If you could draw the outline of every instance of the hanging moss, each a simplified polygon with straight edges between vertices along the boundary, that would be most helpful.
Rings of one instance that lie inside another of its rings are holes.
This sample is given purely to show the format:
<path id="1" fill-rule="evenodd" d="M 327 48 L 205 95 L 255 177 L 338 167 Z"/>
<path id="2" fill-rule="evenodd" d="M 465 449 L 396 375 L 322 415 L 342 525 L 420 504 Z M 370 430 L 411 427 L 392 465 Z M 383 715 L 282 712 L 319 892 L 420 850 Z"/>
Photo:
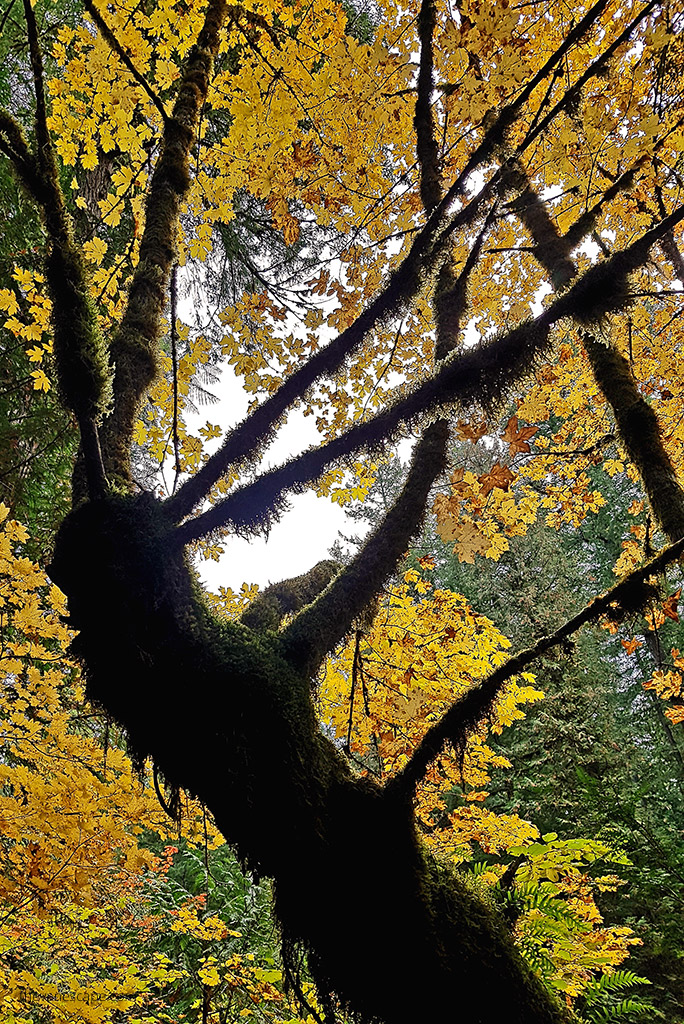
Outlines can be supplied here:
<path id="1" fill-rule="evenodd" d="M 167 782 L 195 793 L 213 812 L 219 827 L 247 866 L 274 879 L 275 905 L 291 964 L 303 950 L 321 992 L 335 995 L 362 1021 L 438 1020 L 460 995 L 474 997 L 477 1011 L 468 1018 L 481 1024 L 558 1024 L 564 1015 L 522 963 L 503 924 L 457 876 L 430 861 L 420 847 L 410 805 L 369 780 L 355 777 L 333 744 L 320 731 L 313 708 L 307 672 L 298 667 L 297 652 L 277 633 L 251 630 L 243 623 L 218 620 L 209 612 L 183 555 L 169 546 L 162 506 L 149 495 L 93 501 L 69 515 L 58 535 L 50 576 L 67 592 L 72 625 L 80 631 L 73 650 L 86 666 L 88 695 L 125 725 L 138 760 L 151 755 Z"/>

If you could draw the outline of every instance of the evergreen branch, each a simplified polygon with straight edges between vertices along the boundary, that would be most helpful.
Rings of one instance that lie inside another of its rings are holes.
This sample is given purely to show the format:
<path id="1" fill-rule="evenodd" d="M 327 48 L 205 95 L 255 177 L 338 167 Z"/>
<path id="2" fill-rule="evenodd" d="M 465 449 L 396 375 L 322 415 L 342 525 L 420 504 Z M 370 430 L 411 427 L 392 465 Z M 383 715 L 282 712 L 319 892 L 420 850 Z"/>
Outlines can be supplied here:
<path id="1" fill-rule="evenodd" d="M 462 750 L 470 732 L 492 712 L 494 705 L 506 682 L 523 671 L 534 661 L 549 650 L 562 644 L 583 626 L 596 621 L 603 615 L 618 619 L 626 614 L 638 612 L 653 595 L 653 588 L 647 581 L 684 554 L 684 538 L 680 538 L 640 568 L 633 571 L 605 593 L 595 598 L 577 614 L 566 621 L 556 631 L 541 638 L 531 647 L 510 658 L 483 681 L 454 703 L 435 725 L 429 729 L 403 769 L 385 785 L 385 789 L 391 798 L 410 799 L 417 785 L 424 777 L 430 764 L 449 742 L 458 750 Z"/>
<path id="2" fill-rule="evenodd" d="M 100 33 L 111 49 L 118 57 L 132 77 L 148 96 L 159 112 L 165 125 L 168 120 L 168 116 L 161 99 L 153 89 L 145 77 L 139 72 L 126 52 L 95 6 L 93 0 L 83 0 L 84 6 L 92 18 Z"/>
<path id="3" fill-rule="evenodd" d="M 630 299 L 626 284 L 628 275 L 643 263 L 651 246 L 684 217 L 684 205 L 626 249 L 589 268 L 581 278 L 534 319 L 528 320 L 505 334 L 447 358 L 435 374 L 370 420 L 356 424 L 328 443 L 304 453 L 237 490 L 207 511 L 176 528 L 172 535 L 176 544 L 187 544 L 231 522 L 237 529 L 251 529 L 268 522 L 284 508 L 286 492 L 299 490 L 318 477 L 328 466 L 361 448 L 377 448 L 393 438 L 401 424 L 414 422 L 424 413 L 458 403 L 461 407 L 476 404 L 489 408 L 497 406 L 513 385 L 530 373 L 549 347 L 551 327 L 566 316 L 585 324 L 598 323 L 607 312 L 624 306 Z"/>
<path id="4" fill-rule="evenodd" d="M 145 209 L 145 226 L 140 244 L 139 261 L 133 276 L 122 321 L 112 341 L 111 352 L 115 367 L 113 412 L 104 425 L 104 450 L 108 471 L 126 486 L 130 480 L 130 450 L 134 425 L 140 401 L 157 373 L 157 351 L 161 319 L 175 253 L 180 207 L 190 185 L 189 156 L 195 138 L 201 110 L 207 95 L 215 56 L 218 50 L 220 30 L 226 13 L 225 0 L 210 0 L 206 10 L 204 23 L 195 45 L 190 51 L 183 65 L 176 99 L 171 116 L 166 119 L 162 134 L 161 151 L 150 182 Z"/>

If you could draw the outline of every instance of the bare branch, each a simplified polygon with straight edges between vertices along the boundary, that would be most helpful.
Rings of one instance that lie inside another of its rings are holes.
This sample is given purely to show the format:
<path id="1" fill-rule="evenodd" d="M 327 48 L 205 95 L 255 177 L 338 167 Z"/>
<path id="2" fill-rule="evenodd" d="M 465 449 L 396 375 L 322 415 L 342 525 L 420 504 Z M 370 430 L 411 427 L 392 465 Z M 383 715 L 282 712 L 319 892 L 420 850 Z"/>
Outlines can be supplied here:
<path id="1" fill-rule="evenodd" d="M 563 643 L 583 626 L 596 621 L 604 614 L 621 617 L 639 611 L 653 594 L 653 588 L 647 581 L 684 554 L 684 538 L 680 538 L 640 568 L 633 571 L 607 592 L 591 601 L 582 611 L 568 620 L 553 633 L 541 638 L 531 647 L 510 658 L 482 682 L 453 704 L 437 723 L 430 728 L 401 772 L 386 784 L 386 789 L 393 795 L 410 798 L 418 784 L 424 777 L 430 764 L 448 743 L 461 750 L 468 735 L 491 711 L 506 682 L 524 670 L 537 658 L 549 650 Z"/>

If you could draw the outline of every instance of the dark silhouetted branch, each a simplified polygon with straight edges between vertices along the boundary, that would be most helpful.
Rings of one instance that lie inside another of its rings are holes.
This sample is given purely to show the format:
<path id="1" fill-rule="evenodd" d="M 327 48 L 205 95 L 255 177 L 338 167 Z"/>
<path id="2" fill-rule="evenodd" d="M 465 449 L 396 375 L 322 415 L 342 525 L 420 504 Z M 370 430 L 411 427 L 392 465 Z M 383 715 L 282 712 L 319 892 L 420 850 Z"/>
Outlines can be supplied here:
<path id="1" fill-rule="evenodd" d="M 489 408 L 496 407 L 512 387 L 533 370 L 550 346 L 550 328 L 566 316 L 584 325 L 597 324 L 607 312 L 624 307 L 630 300 L 627 277 L 643 263 L 652 245 L 684 218 L 684 205 L 624 250 L 589 268 L 581 278 L 538 316 L 501 335 L 446 359 L 433 376 L 367 422 L 359 423 L 328 443 L 304 453 L 236 491 L 207 511 L 179 526 L 173 533 L 175 543 L 189 543 L 229 523 L 240 529 L 255 529 L 267 524 L 283 509 L 287 492 L 296 491 L 319 477 L 328 466 L 361 448 L 377 448 L 393 438 L 401 424 L 414 422 L 424 413 L 457 403 L 461 406 L 476 404 Z"/>
<path id="2" fill-rule="evenodd" d="M 597 621 L 603 614 L 621 619 L 624 615 L 638 612 L 653 595 L 655 589 L 647 581 L 684 554 L 684 539 L 680 539 L 662 551 L 642 567 L 632 572 L 612 588 L 594 599 L 580 612 L 568 620 L 553 633 L 541 638 L 531 647 L 510 658 L 483 681 L 454 703 L 436 724 L 429 729 L 405 766 L 385 787 L 390 793 L 409 798 L 425 775 L 429 766 L 449 742 L 460 751 L 471 732 L 491 711 L 506 682 L 524 670 L 538 658 L 552 648 L 560 645 L 586 624 Z"/>

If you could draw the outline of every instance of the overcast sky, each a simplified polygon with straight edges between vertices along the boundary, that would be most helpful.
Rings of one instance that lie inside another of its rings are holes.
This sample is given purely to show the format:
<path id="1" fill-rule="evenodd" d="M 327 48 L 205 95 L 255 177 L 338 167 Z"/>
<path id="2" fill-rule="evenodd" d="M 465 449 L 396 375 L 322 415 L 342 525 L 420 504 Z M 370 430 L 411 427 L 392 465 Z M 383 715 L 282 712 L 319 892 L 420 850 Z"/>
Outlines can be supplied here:
<path id="1" fill-rule="evenodd" d="M 329 549 L 338 537 L 338 531 L 349 534 L 358 534 L 360 525 L 347 520 L 343 509 L 328 498 L 319 498 L 312 491 L 290 498 L 290 509 L 271 530 L 268 537 L 254 536 L 248 539 L 233 537 L 223 542 L 225 553 L 220 562 L 200 561 L 197 566 L 206 585 L 213 591 L 224 585 L 238 591 L 242 583 L 255 583 L 261 586 L 304 573 L 317 562 L 327 557 Z M 312 417 L 304 417 L 300 411 L 294 411 L 265 453 L 261 468 L 265 470 L 277 466 L 297 452 L 321 442 Z M 211 389 L 219 398 L 218 403 L 200 408 L 197 420 L 201 425 L 208 420 L 226 427 L 239 421 L 246 414 L 248 397 L 242 389 L 241 382 L 228 368 L 222 375 L 220 382 Z M 189 417 L 195 430 L 195 417 Z"/>

